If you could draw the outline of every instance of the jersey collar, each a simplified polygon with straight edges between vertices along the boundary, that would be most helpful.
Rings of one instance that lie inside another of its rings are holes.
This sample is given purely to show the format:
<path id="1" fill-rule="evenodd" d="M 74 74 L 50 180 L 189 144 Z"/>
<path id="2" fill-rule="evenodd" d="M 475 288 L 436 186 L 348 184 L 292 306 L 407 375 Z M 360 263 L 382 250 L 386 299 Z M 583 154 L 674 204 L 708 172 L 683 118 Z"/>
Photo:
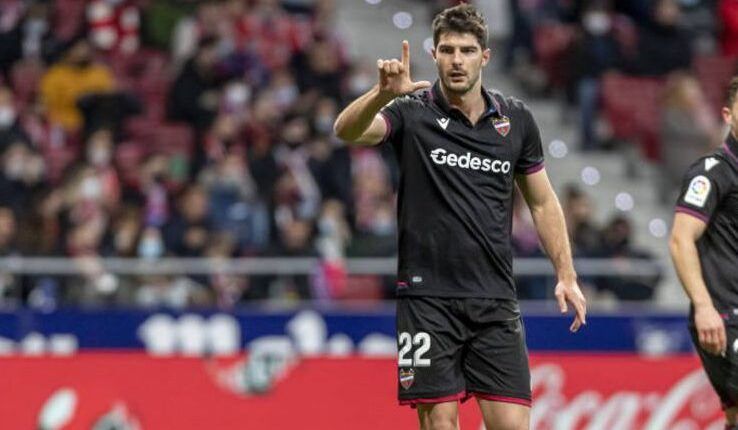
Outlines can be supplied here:
<path id="1" fill-rule="evenodd" d="M 734 137 L 732 132 L 729 132 L 727 137 L 724 143 L 724 148 L 727 153 L 732 159 L 732 160 L 738 164 L 738 140 Z"/>
<path id="2" fill-rule="evenodd" d="M 450 105 L 443 93 L 440 86 L 440 80 L 437 80 L 432 87 L 430 94 L 434 103 L 444 112 L 449 115 L 464 115 L 460 110 Z M 502 116 L 499 104 L 485 87 L 483 85 L 481 89 L 487 110 L 480 116 L 480 121 L 490 116 L 494 116 L 498 117 Z"/>

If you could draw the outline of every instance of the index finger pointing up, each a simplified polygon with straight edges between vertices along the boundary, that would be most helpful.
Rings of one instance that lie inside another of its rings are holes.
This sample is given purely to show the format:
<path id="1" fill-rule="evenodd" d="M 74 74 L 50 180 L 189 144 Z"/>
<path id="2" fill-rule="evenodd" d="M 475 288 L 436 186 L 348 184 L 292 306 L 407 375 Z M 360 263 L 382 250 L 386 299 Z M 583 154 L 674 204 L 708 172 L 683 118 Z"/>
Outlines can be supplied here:
<path id="1" fill-rule="evenodd" d="M 410 54 L 409 51 L 409 43 L 407 40 L 403 40 L 402 45 L 402 63 L 406 71 L 409 67 Z"/>

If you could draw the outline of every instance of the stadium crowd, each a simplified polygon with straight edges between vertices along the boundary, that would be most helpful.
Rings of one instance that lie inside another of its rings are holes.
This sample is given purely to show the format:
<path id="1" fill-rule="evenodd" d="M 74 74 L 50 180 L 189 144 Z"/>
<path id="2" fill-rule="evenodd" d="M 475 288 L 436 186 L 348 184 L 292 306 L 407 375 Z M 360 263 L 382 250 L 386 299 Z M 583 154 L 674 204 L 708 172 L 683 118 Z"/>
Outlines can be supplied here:
<path id="1" fill-rule="evenodd" d="M 74 277 L 0 275 L 0 303 L 23 303 L 43 307 L 76 304 L 232 306 L 242 301 L 393 297 L 392 279 L 345 275 L 345 257 L 390 256 L 396 253 L 395 194 L 398 170 L 388 148 L 348 148 L 331 133 L 338 109 L 374 85 L 376 72 L 348 59 L 344 38 L 336 31 L 334 0 L 220 0 L 190 1 L 156 0 L 2 0 L 0 10 L 0 256 L 139 257 L 151 261 L 166 256 L 225 258 L 247 256 L 316 256 L 323 262 L 311 276 L 115 276 L 95 266 Z M 626 140 L 665 167 L 664 189 L 672 192 L 685 165 L 719 139 L 718 113 L 720 86 L 733 73 L 738 46 L 738 3 L 731 1 L 638 1 L 511 0 L 514 27 L 504 65 L 534 96 L 563 94 L 568 106 L 579 106 L 581 121 L 581 149 L 622 149 Z M 629 219 L 617 217 L 604 226 L 594 224 L 587 195 L 573 186 L 562 196 L 577 257 L 651 258 L 631 244 Z M 593 287 L 622 299 L 650 299 L 657 278 L 617 282 L 605 277 L 588 280 Z M 512 231 L 518 256 L 542 255 L 528 212 L 519 198 Z M 521 279 L 520 298 L 547 298 L 545 279 Z M 654 88 L 651 100 L 641 92 L 635 100 L 620 88 L 639 88 L 634 83 Z M 720 72 L 704 64 L 720 64 Z"/>

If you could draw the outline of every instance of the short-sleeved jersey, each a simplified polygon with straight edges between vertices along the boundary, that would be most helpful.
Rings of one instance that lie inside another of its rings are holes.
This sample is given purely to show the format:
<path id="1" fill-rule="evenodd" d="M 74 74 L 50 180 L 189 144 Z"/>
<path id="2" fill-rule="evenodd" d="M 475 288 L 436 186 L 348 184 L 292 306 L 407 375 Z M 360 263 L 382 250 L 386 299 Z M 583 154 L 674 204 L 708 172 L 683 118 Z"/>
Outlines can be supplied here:
<path id="1" fill-rule="evenodd" d="M 706 230 L 697 242 L 703 277 L 716 307 L 721 313 L 733 314 L 733 310 L 738 308 L 738 156 L 738 142 L 730 134 L 722 147 L 702 158 L 692 165 L 685 176 L 675 211 L 694 216 L 707 224 Z"/>
<path id="2" fill-rule="evenodd" d="M 512 200 L 515 174 L 530 174 L 543 169 L 543 153 L 539 130 L 528 108 L 520 101 L 482 88 L 487 109 L 474 126 L 458 109 L 450 107 L 437 82 L 430 90 L 398 98 L 380 111 L 388 127 L 384 140 L 392 145 L 401 170 L 398 197 L 398 228 L 399 232 L 398 295 L 516 299 L 512 271 L 511 229 L 512 221 Z"/>

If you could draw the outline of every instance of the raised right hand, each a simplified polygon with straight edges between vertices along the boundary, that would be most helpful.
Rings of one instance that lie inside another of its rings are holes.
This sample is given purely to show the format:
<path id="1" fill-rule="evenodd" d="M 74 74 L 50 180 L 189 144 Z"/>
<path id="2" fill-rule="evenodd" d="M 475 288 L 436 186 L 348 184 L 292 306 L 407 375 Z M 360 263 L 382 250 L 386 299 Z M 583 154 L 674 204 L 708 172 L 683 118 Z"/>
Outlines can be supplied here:
<path id="1" fill-rule="evenodd" d="M 377 65 L 379 73 L 379 86 L 380 92 L 396 97 L 422 89 L 431 87 L 430 81 L 423 81 L 413 82 L 410 75 L 410 64 L 409 43 L 405 39 L 402 44 L 402 57 L 400 62 L 396 59 L 386 60 L 381 59 L 377 61 Z"/>
<path id="2" fill-rule="evenodd" d="M 697 331 L 700 345 L 708 352 L 715 355 L 720 355 L 725 353 L 727 345 L 725 325 L 723 320 L 715 308 L 711 305 L 695 306 L 695 324 Z"/>

